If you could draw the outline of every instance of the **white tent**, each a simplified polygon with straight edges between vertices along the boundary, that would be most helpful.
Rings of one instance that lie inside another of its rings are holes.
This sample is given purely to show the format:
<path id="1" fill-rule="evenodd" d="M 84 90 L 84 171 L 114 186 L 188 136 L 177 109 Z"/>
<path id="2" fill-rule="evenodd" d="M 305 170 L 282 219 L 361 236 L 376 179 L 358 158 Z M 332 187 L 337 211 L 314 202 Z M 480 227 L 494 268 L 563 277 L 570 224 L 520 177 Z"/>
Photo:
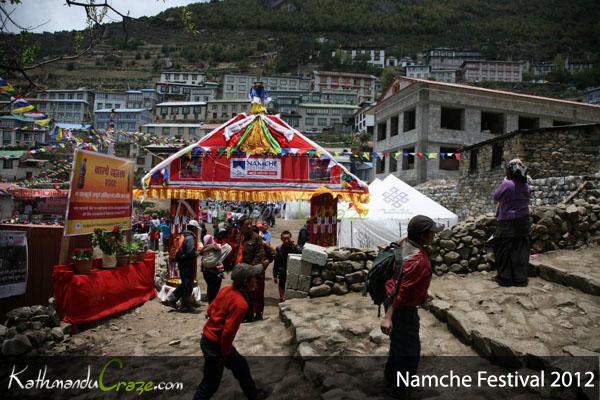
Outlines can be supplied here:
<path id="1" fill-rule="evenodd" d="M 406 233 L 409 220 L 416 215 L 425 215 L 437 222 L 449 227 L 455 225 L 458 221 L 458 216 L 393 175 L 389 175 L 382 181 L 378 182 L 374 181 L 369 187 L 371 201 L 366 205 L 369 213 L 365 216 L 361 216 L 352 207 L 339 215 L 342 219 L 338 225 L 338 246 L 344 247 L 373 248 L 380 245 L 384 245 L 397 240 Z"/>

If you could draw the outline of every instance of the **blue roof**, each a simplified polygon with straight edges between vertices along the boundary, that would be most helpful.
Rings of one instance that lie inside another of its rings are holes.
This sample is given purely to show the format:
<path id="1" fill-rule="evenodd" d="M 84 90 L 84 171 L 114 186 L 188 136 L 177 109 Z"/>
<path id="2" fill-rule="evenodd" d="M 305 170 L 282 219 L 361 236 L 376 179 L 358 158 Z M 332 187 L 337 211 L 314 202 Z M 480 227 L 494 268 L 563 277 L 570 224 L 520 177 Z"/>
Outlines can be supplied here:
<path id="1" fill-rule="evenodd" d="M 90 129 L 92 125 L 88 124 L 80 124 L 68 123 L 56 122 L 55 125 L 62 129 L 70 129 L 68 130 L 77 129 Z"/>

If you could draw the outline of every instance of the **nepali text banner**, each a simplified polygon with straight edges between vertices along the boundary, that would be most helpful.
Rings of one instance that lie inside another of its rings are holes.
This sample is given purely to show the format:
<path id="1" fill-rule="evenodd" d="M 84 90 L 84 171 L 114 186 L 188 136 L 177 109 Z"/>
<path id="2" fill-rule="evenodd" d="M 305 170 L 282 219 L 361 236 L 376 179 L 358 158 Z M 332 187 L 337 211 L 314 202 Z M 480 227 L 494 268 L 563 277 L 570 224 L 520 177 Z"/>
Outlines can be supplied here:
<path id="1" fill-rule="evenodd" d="M 86 234 L 91 233 L 97 228 L 109 230 L 115 225 L 120 225 L 124 229 L 131 229 L 131 212 L 134 166 L 132 161 L 90 151 L 76 150 L 75 154 L 69 194 L 69 202 L 65 232 L 66 236 Z"/>

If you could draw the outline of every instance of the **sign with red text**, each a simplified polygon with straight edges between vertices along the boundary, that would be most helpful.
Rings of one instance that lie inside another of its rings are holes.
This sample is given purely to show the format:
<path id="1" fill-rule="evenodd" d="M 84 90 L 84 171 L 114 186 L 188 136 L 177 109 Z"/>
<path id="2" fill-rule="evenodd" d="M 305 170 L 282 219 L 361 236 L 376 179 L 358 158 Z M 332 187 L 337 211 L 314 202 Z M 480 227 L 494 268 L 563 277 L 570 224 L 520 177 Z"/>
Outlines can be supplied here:
<path id="1" fill-rule="evenodd" d="M 69 195 L 69 201 L 65 231 L 65 236 L 78 235 L 93 233 L 95 229 L 110 230 L 116 225 L 121 225 L 122 229 L 131 229 L 132 199 L 132 193 L 134 174 L 134 165 L 132 161 L 90 151 L 76 150 L 74 156 L 74 160 Z"/>

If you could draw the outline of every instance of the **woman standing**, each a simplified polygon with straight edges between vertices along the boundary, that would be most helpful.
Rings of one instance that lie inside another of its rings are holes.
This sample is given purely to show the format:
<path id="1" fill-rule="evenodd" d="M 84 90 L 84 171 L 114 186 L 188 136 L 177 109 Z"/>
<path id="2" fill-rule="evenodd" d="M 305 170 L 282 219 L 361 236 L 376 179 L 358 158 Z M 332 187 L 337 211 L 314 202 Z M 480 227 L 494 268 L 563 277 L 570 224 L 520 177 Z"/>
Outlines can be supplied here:
<path id="1" fill-rule="evenodd" d="M 496 216 L 498 220 L 494 241 L 495 262 L 497 271 L 496 280 L 500 286 L 528 286 L 528 272 L 530 245 L 529 238 L 530 231 L 529 210 L 529 202 L 531 191 L 527 181 L 527 167 L 518 159 L 513 159 L 506 165 L 506 177 L 503 181 L 495 190 L 493 197 L 494 201 L 499 202 Z"/>

